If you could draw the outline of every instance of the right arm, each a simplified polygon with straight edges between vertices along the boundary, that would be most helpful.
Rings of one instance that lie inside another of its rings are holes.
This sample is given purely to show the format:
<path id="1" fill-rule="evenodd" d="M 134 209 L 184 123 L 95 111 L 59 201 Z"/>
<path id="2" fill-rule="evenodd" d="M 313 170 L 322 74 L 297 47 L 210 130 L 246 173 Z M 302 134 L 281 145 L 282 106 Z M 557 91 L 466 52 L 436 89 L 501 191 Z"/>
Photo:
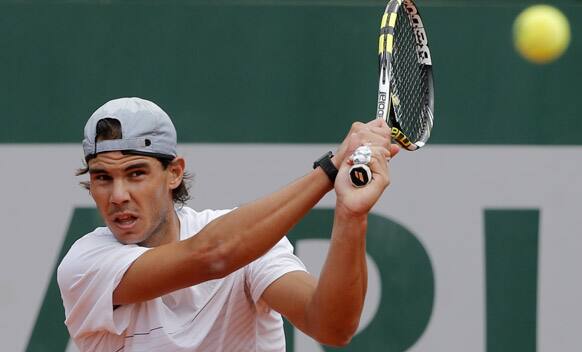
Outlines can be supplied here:
<path id="1" fill-rule="evenodd" d="M 212 221 L 196 235 L 185 240 L 153 248 L 140 256 L 128 269 L 113 294 L 113 304 L 117 305 L 135 303 L 155 298 L 176 290 L 210 280 L 223 277 L 251 262 L 265 253 L 272 247 L 332 188 L 332 184 L 322 170 L 318 168 L 305 176 L 274 193 L 236 209 Z"/>

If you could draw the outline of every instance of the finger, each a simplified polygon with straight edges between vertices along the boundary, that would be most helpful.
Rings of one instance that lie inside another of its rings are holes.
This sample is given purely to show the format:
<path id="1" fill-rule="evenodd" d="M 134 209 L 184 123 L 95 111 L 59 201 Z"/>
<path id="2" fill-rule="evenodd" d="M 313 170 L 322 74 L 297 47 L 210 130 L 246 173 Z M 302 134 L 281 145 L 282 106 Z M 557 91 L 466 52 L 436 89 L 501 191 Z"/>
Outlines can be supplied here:
<path id="1" fill-rule="evenodd" d="M 401 149 L 399 145 L 397 144 L 391 144 L 390 147 L 390 154 L 392 158 L 396 156 L 400 151 Z"/>
<path id="2" fill-rule="evenodd" d="M 380 130 L 385 131 L 389 131 L 392 129 L 382 120 L 378 120 L 382 122 L 381 124 L 377 125 L 372 125 L 366 126 L 369 128 L 373 130 Z"/>
<path id="3" fill-rule="evenodd" d="M 355 134 L 360 141 L 360 143 L 364 143 L 366 139 L 369 139 L 371 135 L 375 134 L 371 131 L 369 126 L 363 123 L 359 122 L 354 122 L 351 127 L 349 133 L 350 138 L 351 136 Z"/>
<path id="4" fill-rule="evenodd" d="M 349 147 L 350 141 L 353 137 L 354 134 L 362 133 L 362 131 L 368 130 L 368 128 L 364 123 L 355 121 L 357 122 L 353 122 L 351 126 L 342 143 L 343 144 L 345 144 L 345 147 Z"/>
<path id="5" fill-rule="evenodd" d="M 380 161 L 385 164 L 387 160 L 391 159 L 391 153 L 389 149 L 379 146 L 365 146 L 369 151 L 369 157 L 365 163 L 369 163 L 374 159 Z M 362 158 L 365 159 L 367 158 Z"/>
<path id="6" fill-rule="evenodd" d="M 336 151 L 335 160 L 339 160 L 341 162 L 348 156 L 355 147 L 350 147 L 350 144 L 355 137 L 353 135 L 358 133 L 358 132 L 368 128 L 364 123 L 360 122 L 354 122 L 351 126 L 345 137 Z"/>
<path id="7" fill-rule="evenodd" d="M 361 137 L 356 133 L 352 133 L 349 137 L 347 147 L 347 151 L 350 156 L 355 150 L 357 148 L 363 144 L 361 141 Z"/>
<path id="8" fill-rule="evenodd" d="M 366 144 L 380 146 L 387 148 L 389 148 L 391 141 L 388 133 L 380 128 L 378 128 L 374 131 L 370 130 L 366 131 L 361 131 L 357 133 L 357 138 L 361 144 Z"/>
<path id="9" fill-rule="evenodd" d="M 384 148 L 378 147 L 373 147 L 372 157 L 368 165 L 371 171 L 373 176 L 373 180 L 380 182 L 382 186 L 387 186 L 389 183 L 389 169 L 387 159 L 390 158 L 390 152 Z"/>
<path id="10" fill-rule="evenodd" d="M 351 127 L 350 129 L 350 133 L 356 133 L 363 130 L 368 130 L 369 128 L 370 127 L 366 124 L 358 121 L 354 122 L 353 122 Z"/>
<path id="11" fill-rule="evenodd" d="M 385 125 L 387 126 L 387 124 L 385 120 L 383 119 L 376 118 L 366 123 L 369 126 L 377 127 L 381 127 Z"/>
<path id="12" fill-rule="evenodd" d="M 370 131 L 378 136 L 387 140 L 387 143 L 390 143 L 391 139 L 391 129 L 386 125 L 379 127 L 370 127 Z"/>

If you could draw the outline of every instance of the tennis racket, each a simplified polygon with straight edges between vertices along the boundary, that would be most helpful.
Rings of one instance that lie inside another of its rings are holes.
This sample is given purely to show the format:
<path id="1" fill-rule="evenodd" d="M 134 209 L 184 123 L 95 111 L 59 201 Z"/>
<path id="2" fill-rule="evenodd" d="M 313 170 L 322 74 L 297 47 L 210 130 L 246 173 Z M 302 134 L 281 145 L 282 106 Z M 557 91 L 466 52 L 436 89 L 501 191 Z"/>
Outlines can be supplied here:
<path id="1" fill-rule="evenodd" d="M 403 148 L 412 151 L 419 149 L 425 145 L 429 138 L 434 119 L 434 96 L 431 57 L 425 28 L 416 5 L 412 0 L 389 0 L 382 18 L 379 35 L 379 80 L 378 99 L 376 117 L 386 120 L 391 130 L 392 139 L 397 141 Z M 372 179 L 372 174 L 366 163 L 358 164 L 357 160 L 366 159 L 353 155 L 354 164 L 350 170 L 350 178 L 354 186 L 359 187 L 367 185 Z"/>

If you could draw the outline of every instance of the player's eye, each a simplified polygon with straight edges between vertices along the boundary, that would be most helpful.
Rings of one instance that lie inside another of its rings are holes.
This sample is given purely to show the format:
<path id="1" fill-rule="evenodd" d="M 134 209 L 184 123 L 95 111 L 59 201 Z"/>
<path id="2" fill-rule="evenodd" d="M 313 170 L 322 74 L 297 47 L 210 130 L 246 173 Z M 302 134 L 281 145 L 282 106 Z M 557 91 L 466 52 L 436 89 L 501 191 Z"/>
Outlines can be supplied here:
<path id="1" fill-rule="evenodd" d="M 107 181 L 111 180 L 111 177 L 109 175 L 103 174 L 99 174 L 94 176 L 93 175 L 93 179 L 99 181 Z"/>
<path id="2" fill-rule="evenodd" d="M 133 171 L 130 173 L 130 177 L 139 177 L 146 174 L 145 173 L 145 172 L 141 170 L 135 170 L 137 171 Z"/>

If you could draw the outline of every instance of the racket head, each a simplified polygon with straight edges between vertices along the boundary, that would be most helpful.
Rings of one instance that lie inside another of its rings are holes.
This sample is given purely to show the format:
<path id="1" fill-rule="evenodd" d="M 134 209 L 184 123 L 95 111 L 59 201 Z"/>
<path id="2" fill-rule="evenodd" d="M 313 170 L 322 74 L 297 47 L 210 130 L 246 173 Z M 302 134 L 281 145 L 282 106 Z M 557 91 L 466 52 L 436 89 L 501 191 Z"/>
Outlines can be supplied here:
<path id="1" fill-rule="evenodd" d="M 425 28 L 418 10 L 413 0 L 389 0 L 382 18 L 379 39 L 379 80 L 377 118 L 384 118 L 391 128 L 392 138 L 408 150 L 416 150 L 424 146 L 428 140 L 434 123 L 434 86 L 432 70 L 432 62 Z"/>

